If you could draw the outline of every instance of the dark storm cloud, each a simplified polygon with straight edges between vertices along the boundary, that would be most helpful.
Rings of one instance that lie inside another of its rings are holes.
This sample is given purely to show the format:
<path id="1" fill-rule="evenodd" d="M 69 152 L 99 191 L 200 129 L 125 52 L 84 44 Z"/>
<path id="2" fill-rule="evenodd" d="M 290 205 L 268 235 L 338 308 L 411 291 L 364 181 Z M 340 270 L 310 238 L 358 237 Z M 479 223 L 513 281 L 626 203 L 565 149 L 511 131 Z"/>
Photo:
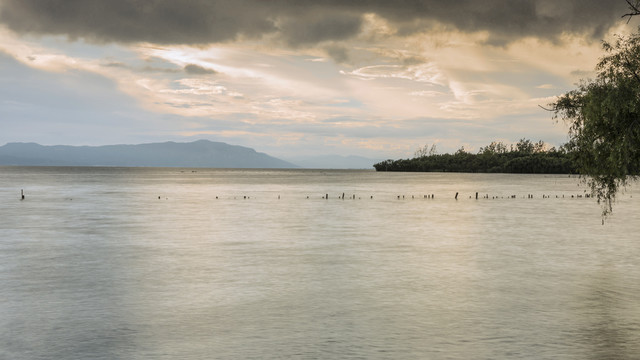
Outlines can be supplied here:
<path id="1" fill-rule="evenodd" d="M 584 34 L 597 39 L 627 11 L 627 3 L 623 0 L 613 0 L 609 1 L 595 0 L 475 0 L 443 1 L 434 0 L 422 1 L 411 0 L 389 1 L 380 0 L 371 5 L 372 10 L 396 24 L 401 32 L 408 33 L 421 31 L 433 21 L 467 32 L 478 31 L 489 31 L 492 38 L 508 41 L 520 37 L 533 36 L 552 39 L 564 32 Z"/>
<path id="2" fill-rule="evenodd" d="M 302 17 L 290 17 L 281 24 L 280 28 L 287 42 L 294 47 L 296 46 L 312 44 L 327 40 L 343 40 L 359 34 L 362 23 L 362 18 L 360 15 L 339 13 L 329 15 L 320 13 L 316 15 L 312 13 Z"/>
<path id="3" fill-rule="evenodd" d="M 168 0 L 144 0 L 140 1 L 126 0 L 3 0 L 0 9 L 0 21 L 19 33 L 49 34 L 58 34 L 65 35 L 72 39 L 81 38 L 97 42 L 139 42 L 143 41 L 164 44 L 176 44 L 180 43 L 199 44 L 231 40 L 240 34 L 254 36 L 275 30 L 274 24 L 261 1 L 217 1 L 195 0 L 180 1 Z"/>
<path id="4" fill-rule="evenodd" d="M 392 23 L 403 34 L 426 31 L 435 24 L 444 25 L 464 31 L 490 31 L 490 42 L 505 43 L 521 37 L 534 36 L 553 40 L 561 33 L 578 33 L 597 39 L 627 11 L 625 0 L 484 0 L 422 0 L 371 0 L 355 1 L 333 0 L 233 0 L 187 0 L 183 1 L 165 0 L 1 0 L 0 21 L 16 32 L 22 33 L 67 35 L 70 39 L 82 38 L 97 42 L 138 42 L 143 41 L 165 44 L 202 44 L 234 40 L 239 36 L 256 38 L 266 34 L 277 34 L 291 46 L 305 46 L 328 40 L 343 40 L 355 35 L 361 30 L 363 14 L 374 13 Z"/>

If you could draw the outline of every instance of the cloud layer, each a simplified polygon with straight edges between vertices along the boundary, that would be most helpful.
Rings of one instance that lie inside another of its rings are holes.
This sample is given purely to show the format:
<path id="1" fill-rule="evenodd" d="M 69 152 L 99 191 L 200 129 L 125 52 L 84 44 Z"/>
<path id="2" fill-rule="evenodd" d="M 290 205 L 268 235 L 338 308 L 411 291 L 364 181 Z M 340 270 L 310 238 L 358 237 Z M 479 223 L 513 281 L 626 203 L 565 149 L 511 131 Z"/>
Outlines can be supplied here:
<path id="1" fill-rule="evenodd" d="M 407 35 L 444 27 L 466 32 L 488 32 L 487 42 L 504 44 L 523 37 L 538 37 L 553 40 L 564 34 L 580 34 L 598 40 L 627 9 L 624 1 L 580 0 L 488 0 L 484 1 L 470 0 L 451 1 L 445 0 L 401 0 L 397 1 L 379 0 L 354 1 L 332 0 L 298 0 L 293 2 L 284 0 L 236 0 L 232 1 L 216 0 L 145 0 L 141 1 L 119 0 L 3 0 L 0 6 L 0 21 L 14 31 L 24 34 L 40 34 L 65 35 L 72 39 L 83 39 L 94 42 L 147 42 L 159 44 L 207 44 L 230 41 L 240 38 L 253 38 L 274 37 L 293 47 L 313 45 L 325 41 L 338 41 L 354 37 L 363 30 L 363 17 L 368 14 L 375 14 L 390 23 L 397 35 Z"/>
<path id="2" fill-rule="evenodd" d="M 92 144 L 177 140 L 204 138 L 252 147 L 277 156 L 327 153 L 376 157 L 405 157 L 427 143 L 436 143 L 441 151 L 478 148 L 496 140 L 508 143 L 525 137 L 558 145 L 566 140 L 566 130 L 537 105 L 547 105 L 555 96 L 574 87 L 579 78 L 588 77 L 601 52 L 599 40 L 617 32 L 634 31 L 619 18 L 627 11 L 625 1 L 529 0 L 444 1 L 246 0 L 228 1 L 176 0 L 0 0 L 0 68 L 5 80 L 0 86 L 1 141 L 33 141 L 45 143 Z"/>

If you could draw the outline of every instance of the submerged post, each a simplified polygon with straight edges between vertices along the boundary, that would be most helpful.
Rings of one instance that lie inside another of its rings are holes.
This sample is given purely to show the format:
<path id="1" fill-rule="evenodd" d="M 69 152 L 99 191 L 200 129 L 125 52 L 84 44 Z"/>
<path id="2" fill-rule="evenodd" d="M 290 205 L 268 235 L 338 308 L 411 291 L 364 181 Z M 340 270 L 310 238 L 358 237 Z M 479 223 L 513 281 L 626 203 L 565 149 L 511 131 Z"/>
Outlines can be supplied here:
<path id="1" fill-rule="evenodd" d="M 25 190 L 21 189 L 21 200 L 24 200 L 25 198 L 24 191 Z"/>
<path id="2" fill-rule="evenodd" d="M 455 197 L 456 201 L 458 198 L 458 192 L 456 192 Z"/>

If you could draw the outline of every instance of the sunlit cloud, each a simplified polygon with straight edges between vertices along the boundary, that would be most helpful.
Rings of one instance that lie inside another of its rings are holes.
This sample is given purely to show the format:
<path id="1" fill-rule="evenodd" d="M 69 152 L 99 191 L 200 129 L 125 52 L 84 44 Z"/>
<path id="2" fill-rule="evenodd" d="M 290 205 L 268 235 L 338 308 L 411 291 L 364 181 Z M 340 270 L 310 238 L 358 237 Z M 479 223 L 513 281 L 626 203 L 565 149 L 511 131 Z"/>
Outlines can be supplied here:
<path id="1" fill-rule="evenodd" d="M 425 97 L 431 98 L 445 95 L 447 95 L 443 93 L 438 91 L 422 90 L 420 91 L 413 91 L 409 93 L 410 96 Z"/>
<path id="2" fill-rule="evenodd" d="M 442 75 L 433 64 L 424 64 L 413 66 L 391 65 L 375 65 L 359 68 L 348 72 L 344 71 L 340 72 L 345 75 L 353 76 L 363 80 L 370 80 L 383 78 L 400 79 L 427 83 L 440 84 L 444 83 L 445 80 Z"/>

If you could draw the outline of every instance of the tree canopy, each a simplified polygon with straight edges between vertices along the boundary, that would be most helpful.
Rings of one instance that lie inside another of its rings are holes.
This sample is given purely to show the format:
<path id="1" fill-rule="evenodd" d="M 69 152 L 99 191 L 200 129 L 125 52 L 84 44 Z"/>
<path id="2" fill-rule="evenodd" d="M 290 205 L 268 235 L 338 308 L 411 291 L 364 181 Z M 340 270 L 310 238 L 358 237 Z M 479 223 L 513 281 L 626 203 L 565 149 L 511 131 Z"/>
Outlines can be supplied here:
<path id="1" fill-rule="evenodd" d="M 572 154 L 567 152 L 564 148 L 559 149 L 553 148 L 548 149 L 545 143 L 541 141 L 534 143 L 527 139 L 521 139 L 517 144 L 508 146 L 504 143 L 495 141 L 485 147 L 481 147 L 477 154 L 472 154 L 461 148 L 453 154 L 437 154 L 435 144 L 430 149 L 428 145 L 418 149 L 413 159 L 387 160 L 373 165 L 377 171 L 430 172 L 471 172 L 494 173 L 526 173 L 549 174 L 566 174 L 575 173 L 572 158 Z"/>
<path id="2" fill-rule="evenodd" d="M 619 36 L 612 42 L 603 42 L 604 55 L 596 66 L 596 79 L 581 82 L 577 88 L 559 97 L 551 106 L 555 118 L 560 118 L 570 125 L 568 148 L 573 154 L 577 169 L 585 178 L 593 193 L 603 205 L 603 216 L 611 212 L 616 193 L 631 180 L 637 179 L 640 172 L 640 32 L 627 36 Z"/>

